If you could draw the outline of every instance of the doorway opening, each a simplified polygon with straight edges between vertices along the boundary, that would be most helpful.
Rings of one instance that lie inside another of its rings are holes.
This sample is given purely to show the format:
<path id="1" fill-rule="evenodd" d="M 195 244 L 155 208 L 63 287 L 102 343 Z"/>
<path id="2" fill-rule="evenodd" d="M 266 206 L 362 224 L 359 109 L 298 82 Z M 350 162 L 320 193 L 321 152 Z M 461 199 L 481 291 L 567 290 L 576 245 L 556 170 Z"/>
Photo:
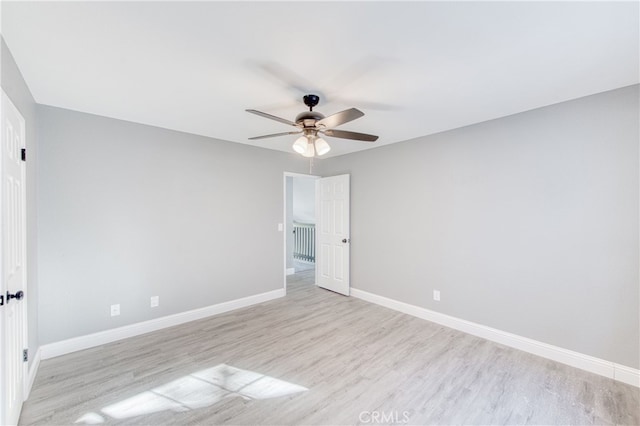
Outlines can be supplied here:
<path id="1" fill-rule="evenodd" d="M 284 229 L 285 233 L 285 289 L 298 285 L 315 285 L 316 251 L 316 197 L 315 188 L 317 176 L 291 173 L 285 173 L 285 189 L 284 193 L 285 199 Z"/>

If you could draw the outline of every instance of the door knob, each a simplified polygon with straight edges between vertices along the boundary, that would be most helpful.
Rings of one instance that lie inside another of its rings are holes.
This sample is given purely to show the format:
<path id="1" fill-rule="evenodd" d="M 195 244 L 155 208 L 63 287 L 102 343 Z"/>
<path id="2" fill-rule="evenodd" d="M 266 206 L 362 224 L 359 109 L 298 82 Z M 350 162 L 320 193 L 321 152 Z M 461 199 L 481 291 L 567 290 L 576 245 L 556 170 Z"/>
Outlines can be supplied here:
<path id="1" fill-rule="evenodd" d="M 346 243 L 350 242 L 350 240 L 345 238 L 346 239 L 342 239 L 342 243 Z"/>
<path id="2" fill-rule="evenodd" d="M 23 291 L 19 291 L 14 294 L 12 294 L 8 291 L 7 290 L 6 297 L 6 301 L 7 305 L 9 303 L 11 299 L 22 300 L 24 297 L 24 293 Z"/>

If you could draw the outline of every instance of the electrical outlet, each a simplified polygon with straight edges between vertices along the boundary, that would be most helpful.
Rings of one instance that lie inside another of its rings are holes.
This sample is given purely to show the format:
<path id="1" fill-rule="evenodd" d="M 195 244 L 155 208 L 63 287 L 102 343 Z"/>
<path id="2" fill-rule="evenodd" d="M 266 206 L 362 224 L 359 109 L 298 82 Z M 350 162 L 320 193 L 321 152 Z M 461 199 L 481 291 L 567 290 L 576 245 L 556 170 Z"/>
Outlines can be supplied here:
<path id="1" fill-rule="evenodd" d="M 434 290 L 433 293 L 433 300 L 436 301 L 440 301 L 440 291 L 438 290 Z"/>
<path id="2" fill-rule="evenodd" d="M 158 307 L 159 305 L 159 296 L 152 296 L 150 299 L 150 307 Z"/>
<path id="3" fill-rule="evenodd" d="M 111 313 L 111 316 L 116 316 L 120 315 L 120 304 L 113 304 L 115 305 L 111 305 L 110 309 Z"/>
<path id="4" fill-rule="evenodd" d="M 278 223 L 278 227 L 277 225 L 278 231 L 282 232 L 284 228 L 283 224 L 282 223 Z"/>

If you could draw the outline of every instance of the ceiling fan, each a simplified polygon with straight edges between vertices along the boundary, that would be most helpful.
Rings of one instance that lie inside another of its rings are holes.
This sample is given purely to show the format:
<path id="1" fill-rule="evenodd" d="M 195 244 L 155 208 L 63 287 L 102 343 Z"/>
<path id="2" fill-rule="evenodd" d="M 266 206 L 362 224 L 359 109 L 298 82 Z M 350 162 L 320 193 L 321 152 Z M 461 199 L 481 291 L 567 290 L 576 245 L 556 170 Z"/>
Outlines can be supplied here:
<path id="1" fill-rule="evenodd" d="M 295 117 L 295 122 L 249 108 L 245 111 L 298 128 L 298 130 L 248 138 L 254 140 L 287 135 L 302 134 L 293 144 L 294 151 L 306 157 L 322 156 L 331 150 L 330 145 L 318 135 L 369 142 L 377 141 L 378 136 L 367 134 L 333 129 L 336 127 L 364 116 L 363 112 L 355 108 L 351 108 L 326 117 L 313 109 L 319 102 L 319 95 L 309 94 L 302 97 L 305 105 L 309 107 L 309 111 L 302 112 Z"/>

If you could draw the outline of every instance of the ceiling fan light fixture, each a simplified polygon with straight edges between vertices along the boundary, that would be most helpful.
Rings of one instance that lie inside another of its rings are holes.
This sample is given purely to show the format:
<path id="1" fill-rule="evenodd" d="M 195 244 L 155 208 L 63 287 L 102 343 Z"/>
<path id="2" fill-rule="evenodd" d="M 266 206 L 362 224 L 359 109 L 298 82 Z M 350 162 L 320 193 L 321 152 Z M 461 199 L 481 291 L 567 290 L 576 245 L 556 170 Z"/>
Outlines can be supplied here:
<path id="1" fill-rule="evenodd" d="M 351 108 L 326 117 L 313 109 L 319 102 L 319 96 L 311 94 L 303 96 L 304 104 L 309 107 L 309 111 L 305 111 L 297 115 L 294 122 L 289 120 L 256 110 L 248 109 L 246 111 L 253 114 L 295 127 L 298 131 L 283 132 L 248 138 L 251 140 L 262 139 L 295 134 L 304 134 L 293 143 L 292 147 L 295 152 L 305 157 L 310 158 L 327 154 L 331 149 L 330 145 L 323 139 L 318 137 L 319 133 L 336 138 L 373 142 L 377 140 L 379 136 L 349 131 L 337 130 L 333 128 L 364 116 L 363 112 L 355 108 Z"/>
<path id="2" fill-rule="evenodd" d="M 318 156 L 321 156 L 329 152 L 331 148 L 329 145 L 325 140 L 321 138 L 317 138 L 315 141 L 315 150 Z"/>
<path id="3" fill-rule="evenodd" d="M 294 143 L 292 147 L 294 151 L 300 154 L 304 155 L 307 150 L 309 145 L 308 140 L 306 136 L 301 136 L 301 137 L 297 139 Z"/>

